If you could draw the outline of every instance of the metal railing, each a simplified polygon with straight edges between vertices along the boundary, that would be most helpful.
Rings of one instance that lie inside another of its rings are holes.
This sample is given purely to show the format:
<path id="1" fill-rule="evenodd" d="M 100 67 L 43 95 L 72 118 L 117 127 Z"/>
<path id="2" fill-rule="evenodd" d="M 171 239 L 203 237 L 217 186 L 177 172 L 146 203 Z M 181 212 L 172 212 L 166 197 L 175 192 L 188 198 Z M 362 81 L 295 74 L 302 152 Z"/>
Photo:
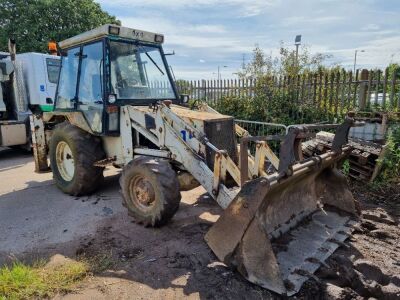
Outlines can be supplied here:
<path id="1" fill-rule="evenodd" d="M 288 128 L 287 126 L 283 124 L 254 121 L 235 119 L 235 123 L 244 129 L 249 132 L 250 135 L 255 136 L 276 135 L 285 135 L 287 132 Z"/>

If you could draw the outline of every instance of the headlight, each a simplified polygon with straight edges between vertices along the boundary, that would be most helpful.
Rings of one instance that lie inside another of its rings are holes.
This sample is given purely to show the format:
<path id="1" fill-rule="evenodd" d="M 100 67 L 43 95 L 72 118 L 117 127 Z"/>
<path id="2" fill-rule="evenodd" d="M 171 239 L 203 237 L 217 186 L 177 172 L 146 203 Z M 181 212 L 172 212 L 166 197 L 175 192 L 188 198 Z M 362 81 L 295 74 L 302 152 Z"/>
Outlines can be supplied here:
<path id="1" fill-rule="evenodd" d="M 109 28 L 109 34 L 115 35 L 119 35 L 120 31 L 120 28 L 119 27 L 111 26 Z"/>
<path id="2" fill-rule="evenodd" d="M 161 35 L 156 34 L 154 40 L 155 42 L 159 43 L 163 43 L 164 39 L 164 37 L 165 36 Z"/>
<path id="3" fill-rule="evenodd" d="M 117 106 L 108 106 L 106 110 L 108 114 L 108 130 L 111 131 L 117 131 L 119 127 L 119 107 Z"/>

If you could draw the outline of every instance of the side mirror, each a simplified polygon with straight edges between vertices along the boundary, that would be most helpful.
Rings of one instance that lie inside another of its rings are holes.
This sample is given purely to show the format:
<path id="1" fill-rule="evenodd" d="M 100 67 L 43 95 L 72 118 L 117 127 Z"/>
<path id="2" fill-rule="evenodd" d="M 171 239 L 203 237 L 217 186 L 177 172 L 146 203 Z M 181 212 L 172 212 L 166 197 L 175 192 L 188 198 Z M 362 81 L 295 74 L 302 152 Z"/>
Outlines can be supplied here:
<path id="1" fill-rule="evenodd" d="M 180 102 L 183 103 L 187 104 L 189 101 L 189 95 L 185 94 L 181 94 L 180 97 Z"/>

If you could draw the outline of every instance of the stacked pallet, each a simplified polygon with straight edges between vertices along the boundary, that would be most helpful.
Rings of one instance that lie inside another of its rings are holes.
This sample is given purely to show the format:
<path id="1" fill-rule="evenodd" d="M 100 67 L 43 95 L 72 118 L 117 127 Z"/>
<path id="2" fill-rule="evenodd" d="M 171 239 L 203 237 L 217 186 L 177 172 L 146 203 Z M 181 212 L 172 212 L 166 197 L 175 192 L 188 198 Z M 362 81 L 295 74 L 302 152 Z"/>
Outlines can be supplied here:
<path id="1" fill-rule="evenodd" d="M 355 179 L 371 182 L 376 178 L 380 170 L 380 164 L 378 163 L 379 159 L 383 157 L 385 148 L 385 146 L 379 144 L 356 139 L 352 139 L 348 142 L 353 149 L 349 157 L 349 163 L 350 167 L 348 175 Z M 335 134 L 323 131 L 318 133 L 314 139 L 307 141 L 302 144 L 302 148 L 303 154 L 306 158 L 315 155 L 321 154 L 331 149 L 334 136 Z"/>

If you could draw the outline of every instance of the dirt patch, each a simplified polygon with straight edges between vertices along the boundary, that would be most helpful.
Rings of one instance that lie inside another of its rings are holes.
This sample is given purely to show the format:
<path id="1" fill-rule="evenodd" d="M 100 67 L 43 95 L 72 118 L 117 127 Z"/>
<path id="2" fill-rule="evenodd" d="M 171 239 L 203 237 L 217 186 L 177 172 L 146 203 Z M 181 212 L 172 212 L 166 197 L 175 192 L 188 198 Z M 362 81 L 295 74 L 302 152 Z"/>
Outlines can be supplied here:
<path id="1" fill-rule="evenodd" d="M 171 223 L 159 229 L 144 228 L 131 222 L 127 216 L 118 215 L 107 221 L 93 236 L 84 238 L 75 252 L 77 256 L 97 257 L 106 254 L 108 264 L 106 269 L 99 269 L 95 276 L 75 294 L 71 294 L 61 297 L 66 298 L 131 298 L 133 294 L 135 299 L 146 298 L 172 297 L 177 299 L 190 297 L 204 299 L 242 299 L 245 294 L 247 299 L 280 299 L 284 298 L 246 281 L 236 272 L 228 268 L 216 258 L 204 241 L 203 237 L 221 210 L 205 195 L 188 192 L 183 199 L 193 199 L 187 203 L 183 203 L 177 215 Z M 332 255 L 313 277 L 309 279 L 295 297 L 299 299 L 361 299 L 371 297 L 382 299 L 398 299 L 400 295 L 400 264 L 399 249 L 400 233 L 395 200 L 398 194 L 391 194 L 377 202 L 374 192 L 365 190 L 365 186 L 353 183 L 352 187 L 355 198 L 360 202 L 361 218 L 352 236 L 347 243 L 348 247 L 341 247 Z"/>
<path id="2" fill-rule="evenodd" d="M 355 198 L 359 201 L 361 208 L 361 219 L 348 243 L 349 248 L 340 247 L 326 262 L 326 266 L 322 266 L 316 274 L 319 282 L 313 279 L 308 282 L 314 283 L 314 287 L 319 286 L 325 297 L 331 299 L 375 298 L 382 299 L 400 299 L 400 283 L 398 274 L 400 274 L 400 232 L 399 221 L 400 187 L 395 186 L 378 192 L 368 188 L 363 184 L 352 182 L 351 187 Z M 304 292 L 308 292 L 305 285 L 298 296 L 302 297 Z"/>
<path id="3" fill-rule="evenodd" d="M 113 264 L 110 269 L 97 273 L 91 281 L 91 287 L 79 291 L 80 296 L 91 296 L 90 289 L 103 290 L 102 295 L 106 298 L 120 297 L 120 286 L 123 281 L 124 288 L 128 290 L 136 288 L 135 298 L 156 298 L 159 291 L 164 291 L 169 295 L 174 292 L 174 298 L 184 298 L 189 296 L 205 299 L 243 299 L 243 292 L 251 299 L 270 298 L 275 297 L 268 291 L 249 283 L 238 274 L 219 261 L 205 243 L 203 238 L 212 223 L 197 217 L 189 217 L 176 220 L 161 229 L 144 228 L 133 223 L 123 228 L 117 228 L 111 219 L 108 226 L 101 227 L 95 236 L 83 242 L 77 250 L 77 255 L 91 257 L 106 253 Z M 202 215 L 201 211 L 205 210 L 213 212 L 220 211 L 214 204 L 199 202 L 194 209 Z M 104 284 L 104 279 L 118 278 L 122 280 L 118 285 L 110 285 Z M 180 207 L 185 211 L 189 206 Z M 147 287 L 143 289 L 137 287 L 143 285 Z"/>
<path id="4" fill-rule="evenodd" d="M 204 241 L 204 235 L 222 211 L 201 187 L 183 194 L 181 207 L 169 224 L 159 229 L 145 228 L 132 222 L 121 204 L 117 176 L 107 178 L 103 190 L 89 197 L 74 198 L 64 195 L 53 186 L 50 174 L 31 175 L 33 164 L 30 157 L 24 157 L 15 160 L 12 166 L 9 160 L 0 162 L 0 170 L 4 179 L 0 186 L 1 227 L 7 229 L 0 237 L 0 260 L 19 250 L 17 258 L 31 260 L 39 258 L 49 259 L 58 253 L 73 259 L 85 258 L 90 261 L 94 275 L 78 286 L 75 292 L 56 297 L 71 299 L 163 299 L 167 298 L 180 299 L 243 299 L 244 295 L 248 299 L 283 299 L 277 295 L 246 281 L 242 276 L 228 268 L 217 259 Z M 341 247 L 326 262 L 313 277 L 304 284 L 300 292 L 294 296 L 298 299 L 349 299 L 370 297 L 388 299 L 400 298 L 398 294 L 400 283 L 400 229 L 398 224 L 400 217 L 400 186 L 371 190 L 363 184 L 352 183 L 353 194 L 360 203 L 362 215 L 353 235 L 346 243 L 350 248 Z"/>

